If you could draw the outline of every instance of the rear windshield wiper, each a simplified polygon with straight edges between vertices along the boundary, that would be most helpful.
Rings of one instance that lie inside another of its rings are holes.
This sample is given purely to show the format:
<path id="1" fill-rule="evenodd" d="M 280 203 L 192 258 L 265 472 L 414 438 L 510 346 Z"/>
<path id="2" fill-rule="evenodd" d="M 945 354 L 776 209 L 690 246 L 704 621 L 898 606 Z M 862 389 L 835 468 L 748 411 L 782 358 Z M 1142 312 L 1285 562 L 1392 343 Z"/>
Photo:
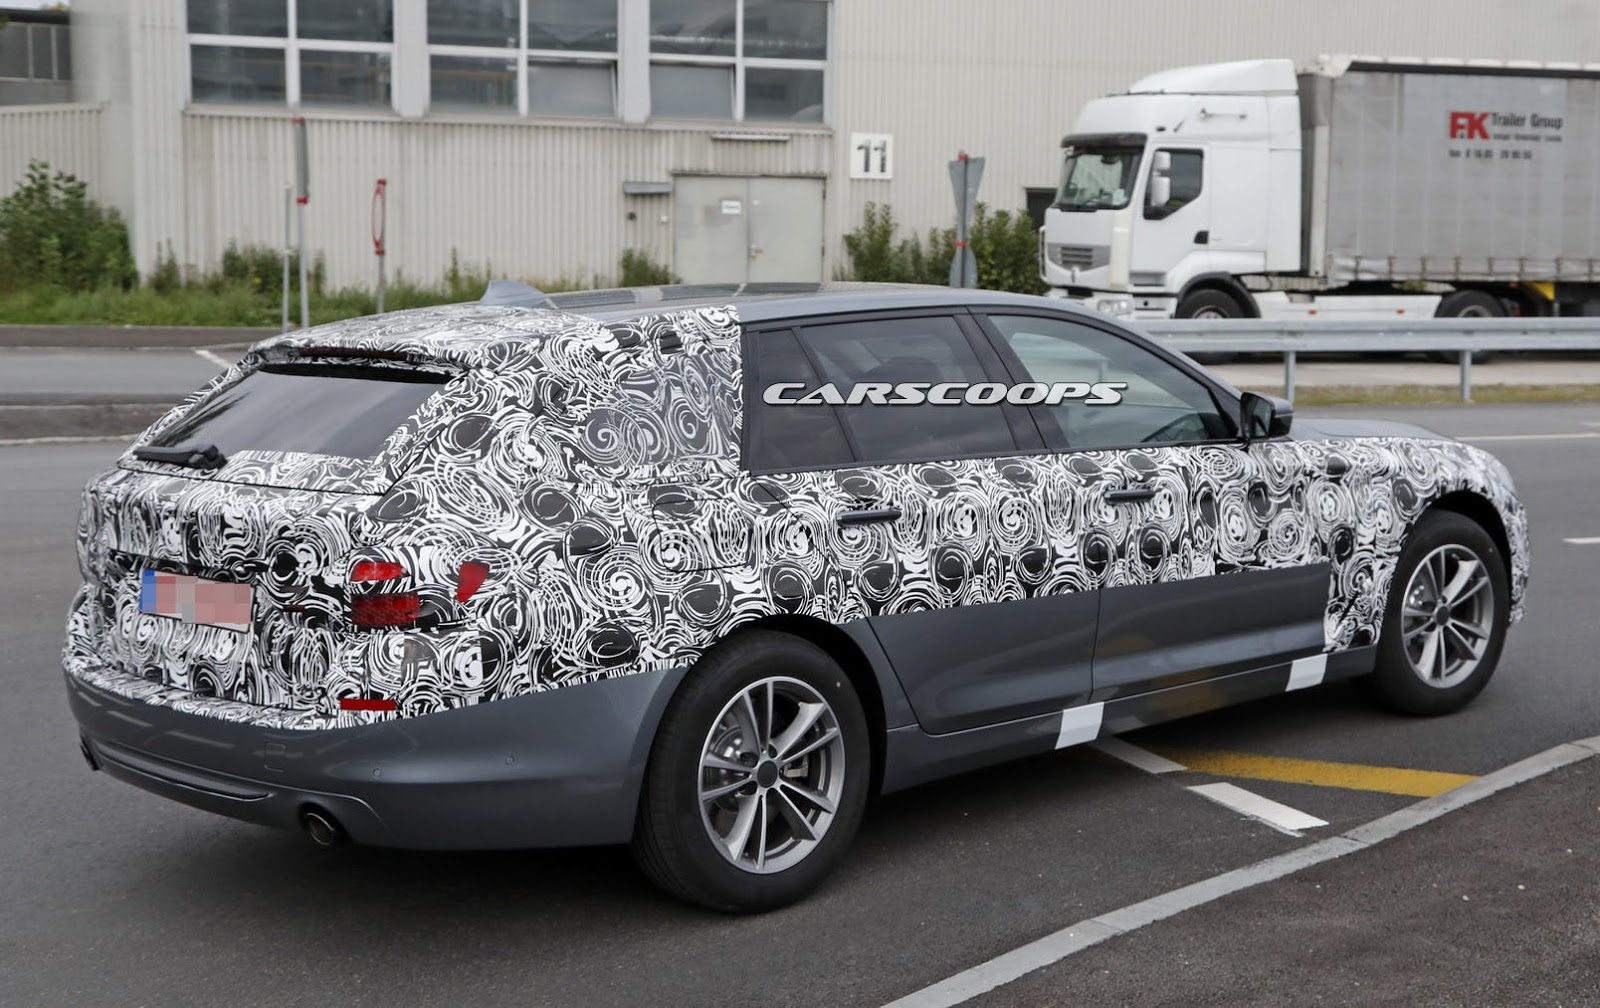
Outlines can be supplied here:
<path id="1" fill-rule="evenodd" d="M 220 468 L 226 464 L 227 459 L 213 443 L 200 446 L 178 447 L 162 447 L 144 446 L 136 447 L 133 452 L 134 457 L 143 460 L 167 463 L 203 470 L 211 470 Z"/>

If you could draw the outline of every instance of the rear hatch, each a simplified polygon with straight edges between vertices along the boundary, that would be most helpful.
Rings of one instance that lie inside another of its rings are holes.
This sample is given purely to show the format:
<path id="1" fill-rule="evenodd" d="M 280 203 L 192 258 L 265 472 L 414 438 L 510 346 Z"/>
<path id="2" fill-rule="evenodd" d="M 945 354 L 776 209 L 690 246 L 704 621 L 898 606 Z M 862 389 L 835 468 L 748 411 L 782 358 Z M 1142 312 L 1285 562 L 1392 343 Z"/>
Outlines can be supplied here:
<path id="1" fill-rule="evenodd" d="M 192 404 L 164 417 L 113 469 L 92 481 L 85 490 L 80 521 L 80 548 L 86 588 L 72 622 L 68 643 L 112 675 L 137 677 L 158 687 L 264 707 L 332 714 L 340 697 L 362 695 L 360 663 L 339 660 L 352 635 L 345 616 L 345 583 L 353 553 L 375 536 L 368 511 L 415 459 L 430 436 L 432 422 L 449 408 L 448 383 L 464 379 L 447 370 L 395 361 L 343 358 L 266 361 L 253 357 Z"/>

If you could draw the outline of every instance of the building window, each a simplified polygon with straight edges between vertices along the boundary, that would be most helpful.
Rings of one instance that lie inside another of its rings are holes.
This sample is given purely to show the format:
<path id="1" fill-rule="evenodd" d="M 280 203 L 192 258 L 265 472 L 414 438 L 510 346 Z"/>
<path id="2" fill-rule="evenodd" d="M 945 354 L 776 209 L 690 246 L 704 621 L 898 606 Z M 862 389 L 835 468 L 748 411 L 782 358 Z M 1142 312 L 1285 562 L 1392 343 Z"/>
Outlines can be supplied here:
<path id="1" fill-rule="evenodd" d="M 436 111 L 463 111 L 544 116 L 614 117 L 616 113 L 616 70 L 618 42 L 618 13 L 616 0 L 429 0 L 427 8 L 431 82 L 431 108 Z"/>
<path id="2" fill-rule="evenodd" d="M 651 112 L 653 117 L 805 122 L 824 121 L 823 96 L 827 49 L 828 3 L 824 0 L 650 0 Z"/>
<path id="3" fill-rule="evenodd" d="M 391 107 L 391 62 L 393 55 L 393 0 L 187 0 L 192 100 L 198 103 L 258 103 L 371 107 Z"/>

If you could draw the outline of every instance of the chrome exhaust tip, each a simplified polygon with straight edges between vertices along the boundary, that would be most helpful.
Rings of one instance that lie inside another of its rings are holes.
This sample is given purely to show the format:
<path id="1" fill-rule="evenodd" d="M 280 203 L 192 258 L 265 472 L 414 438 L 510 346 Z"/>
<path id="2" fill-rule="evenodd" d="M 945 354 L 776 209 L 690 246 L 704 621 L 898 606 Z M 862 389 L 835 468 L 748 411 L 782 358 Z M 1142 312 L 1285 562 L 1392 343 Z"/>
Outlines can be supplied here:
<path id="1" fill-rule="evenodd" d="M 300 813 L 300 822 L 306 833 L 315 844 L 323 848 L 330 848 L 342 844 L 346 839 L 346 834 L 333 817 L 317 809 L 306 809 Z"/>

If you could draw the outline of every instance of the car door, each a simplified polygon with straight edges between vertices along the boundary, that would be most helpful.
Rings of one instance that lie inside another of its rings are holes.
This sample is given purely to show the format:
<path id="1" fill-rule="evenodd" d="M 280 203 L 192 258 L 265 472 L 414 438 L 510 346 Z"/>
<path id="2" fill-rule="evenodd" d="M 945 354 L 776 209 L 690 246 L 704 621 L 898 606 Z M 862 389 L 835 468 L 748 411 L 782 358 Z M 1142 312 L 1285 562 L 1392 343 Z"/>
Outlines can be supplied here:
<path id="1" fill-rule="evenodd" d="M 1096 471 L 1101 479 L 1083 483 L 1086 555 L 1104 554 L 1093 668 L 1094 699 L 1101 700 L 1279 664 L 1322 653 L 1331 569 L 1303 508 L 1311 475 L 1292 443 L 1237 440 L 1237 402 L 1186 363 L 1116 329 L 1061 315 L 989 312 L 984 324 L 1020 381 L 1112 384 L 1114 395 L 1064 398 L 1059 404 L 1032 407 L 1060 468 Z"/>
<path id="2" fill-rule="evenodd" d="M 750 334 L 746 359 L 753 362 L 746 455 L 755 476 L 772 485 L 788 504 L 787 527 L 770 538 L 818 544 L 814 568 L 835 570 L 842 599 L 830 616 L 858 614 L 870 626 L 891 661 L 921 726 L 931 733 L 951 732 L 1059 709 L 1084 701 L 1089 693 L 1096 603 L 1085 582 L 1066 583 L 1082 572 L 1048 541 L 1050 498 L 1040 480 L 1042 441 L 1026 409 L 1002 403 L 860 402 L 783 402 L 826 387 L 847 395 L 853 388 L 997 382 L 1005 373 L 998 358 L 966 312 L 837 319 Z M 782 384 L 786 392 L 768 397 L 768 390 Z"/>

